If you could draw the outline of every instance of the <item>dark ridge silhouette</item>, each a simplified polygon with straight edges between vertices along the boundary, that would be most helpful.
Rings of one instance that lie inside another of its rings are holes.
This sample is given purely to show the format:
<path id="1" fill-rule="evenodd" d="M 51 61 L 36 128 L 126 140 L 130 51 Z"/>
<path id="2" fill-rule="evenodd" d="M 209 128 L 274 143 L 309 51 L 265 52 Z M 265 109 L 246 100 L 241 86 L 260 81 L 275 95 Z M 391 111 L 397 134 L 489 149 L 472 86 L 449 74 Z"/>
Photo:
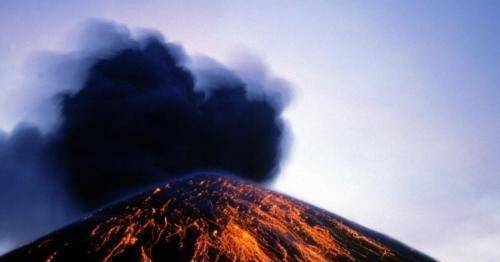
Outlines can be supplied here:
<path id="1" fill-rule="evenodd" d="M 390 238 L 365 228 L 340 217 L 280 194 L 262 188 L 256 185 L 221 176 L 209 175 L 198 175 L 172 181 L 137 196 L 104 209 L 81 221 L 48 235 L 2 257 L 2 261 L 164 261 L 434 261 L 433 259 Z"/>

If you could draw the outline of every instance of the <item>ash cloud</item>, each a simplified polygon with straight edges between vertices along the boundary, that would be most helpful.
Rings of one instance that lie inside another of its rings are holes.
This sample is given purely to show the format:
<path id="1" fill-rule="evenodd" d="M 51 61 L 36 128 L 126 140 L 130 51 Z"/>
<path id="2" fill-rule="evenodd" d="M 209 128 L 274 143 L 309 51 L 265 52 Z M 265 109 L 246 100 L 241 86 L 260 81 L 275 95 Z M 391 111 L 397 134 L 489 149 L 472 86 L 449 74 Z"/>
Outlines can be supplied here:
<path id="1" fill-rule="evenodd" d="M 42 87 L 55 93 L 52 106 L 54 115 L 45 115 L 39 119 L 55 119 L 55 123 L 46 133 L 34 126 L 21 125 L 9 135 L 0 135 L 0 161 L 1 201 L 8 212 L 1 212 L 0 229 L 9 231 L 15 220 L 28 210 L 35 212 L 47 208 L 45 213 L 41 211 L 38 217 L 57 208 L 58 218 L 41 217 L 38 221 L 60 221 L 74 207 L 80 212 L 86 212 L 167 179 L 198 171 L 218 171 L 230 173 L 245 179 L 261 183 L 269 182 L 277 175 L 284 152 L 288 131 L 281 115 L 290 97 L 286 82 L 271 75 L 259 62 L 252 61 L 235 70 L 207 57 L 192 58 L 186 54 L 180 45 L 168 42 L 157 32 L 149 31 L 134 35 L 125 26 L 105 21 L 92 21 L 85 26 L 78 38 L 76 51 L 64 54 L 47 53 L 35 65 L 50 67 Z M 46 225 L 36 225 L 26 221 L 27 230 L 35 228 L 51 229 L 57 222 Z M 20 198 L 26 201 L 17 206 L 4 204 Z M 53 205 L 55 198 L 62 204 Z"/>
<path id="2" fill-rule="evenodd" d="M 10 135 L 0 133 L 0 244 L 0 254 L 19 243 L 28 240 L 52 230 L 74 218 L 76 211 L 72 206 L 65 190 L 61 183 L 52 177 L 58 168 L 51 165 L 48 143 L 49 139 L 45 138 L 38 128 L 32 125 L 24 123 L 18 125 Z"/>
<path id="3" fill-rule="evenodd" d="M 254 181 L 263 182 L 270 180 L 276 173 L 281 156 L 280 144 L 284 135 L 284 124 L 280 115 L 284 106 L 277 102 L 278 97 L 251 96 L 251 86 L 230 70 L 220 65 L 196 73 L 204 80 L 197 87 L 195 73 L 186 67 L 188 57 L 179 46 L 165 42 L 157 36 L 150 35 L 138 40 L 130 38 L 124 48 L 106 57 L 95 60 L 91 65 L 81 87 L 76 93 L 64 95 L 61 101 L 61 123 L 57 133 L 58 139 L 56 143 L 68 171 L 66 182 L 82 203 L 90 207 L 96 207 L 121 194 L 163 180 L 168 176 L 175 176 L 199 170 L 223 170 Z"/>

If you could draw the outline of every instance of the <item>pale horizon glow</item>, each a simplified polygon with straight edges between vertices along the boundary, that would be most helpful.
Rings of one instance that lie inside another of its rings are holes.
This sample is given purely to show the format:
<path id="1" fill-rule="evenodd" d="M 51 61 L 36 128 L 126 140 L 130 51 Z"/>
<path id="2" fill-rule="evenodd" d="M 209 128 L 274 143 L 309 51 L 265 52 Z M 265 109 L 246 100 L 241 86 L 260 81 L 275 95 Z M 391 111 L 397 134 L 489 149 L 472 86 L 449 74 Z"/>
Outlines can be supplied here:
<path id="1" fill-rule="evenodd" d="M 295 98 L 284 114 L 292 129 L 293 137 L 291 151 L 283 164 L 282 172 L 271 188 L 308 202 L 390 236 L 441 260 L 450 261 L 500 261 L 500 132 L 500 53 L 497 49 L 500 38 L 500 5 L 494 1 L 461 2 L 454 1 L 406 3 L 387 1 L 377 4 L 328 1 L 293 1 L 286 3 L 259 1 L 251 3 L 224 1 L 152 1 L 145 4 L 139 1 L 76 1 L 72 4 L 53 1 L 29 1 L 22 3 L 7 0 L 0 3 L 0 32 L 5 35 L 0 41 L 0 130 L 9 131 L 18 123 L 36 113 L 41 98 L 29 96 L 31 90 L 23 90 L 25 83 L 33 80 L 25 79 L 26 63 L 34 52 L 42 50 L 64 50 L 71 47 L 67 37 L 82 22 L 90 18 L 103 18 L 123 23 L 133 28 L 152 28 L 160 31 L 170 40 L 180 42 L 190 54 L 205 54 L 230 64 L 233 54 L 241 52 L 250 52 L 262 58 L 276 75 L 292 83 Z M 0 248 L 8 243 L 0 238 Z"/>

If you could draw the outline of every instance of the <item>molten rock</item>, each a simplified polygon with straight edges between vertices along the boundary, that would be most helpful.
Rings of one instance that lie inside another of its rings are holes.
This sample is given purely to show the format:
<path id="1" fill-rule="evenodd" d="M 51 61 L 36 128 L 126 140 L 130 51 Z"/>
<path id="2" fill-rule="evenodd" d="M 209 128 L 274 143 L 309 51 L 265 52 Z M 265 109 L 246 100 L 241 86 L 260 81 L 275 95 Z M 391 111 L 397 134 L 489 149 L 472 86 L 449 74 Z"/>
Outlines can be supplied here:
<path id="1" fill-rule="evenodd" d="M 209 261 L 355 261 L 364 260 L 403 261 L 432 261 L 432 259 L 390 238 L 355 224 L 335 215 L 280 194 L 262 188 L 258 186 L 224 177 L 202 175 L 170 182 L 151 191 L 104 209 L 81 221 L 53 233 L 2 257 L 2 261 Z"/>

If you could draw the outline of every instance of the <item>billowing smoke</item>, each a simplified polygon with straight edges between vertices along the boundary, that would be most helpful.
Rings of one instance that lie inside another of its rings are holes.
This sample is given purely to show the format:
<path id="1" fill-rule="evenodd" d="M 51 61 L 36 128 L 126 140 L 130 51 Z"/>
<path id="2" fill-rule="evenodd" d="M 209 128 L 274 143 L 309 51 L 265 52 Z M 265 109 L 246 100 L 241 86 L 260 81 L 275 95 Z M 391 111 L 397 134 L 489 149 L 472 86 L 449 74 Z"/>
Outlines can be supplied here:
<path id="1" fill-rule="evenodd" d="M 195 74 L 186 67 L 186 56 L 178 46 L 166 43 L 157 37 L 149 37 L 142 40 L 130 40 L 126 48 L 106 57 L 98 59 L 92 63 L 82 86 L 76 93 L 63 96 L 61 103 L 61 123 L 57 133 L 60 153 L 67 168 L 66 181 L 81 202 L 90 207 L 101 205 L 121 194 L 173 176 L 200 170 L 223 170 L 259 182 L 270 180 L 276 173 L 281 153 L 280 146 L 284 134 L 281 116 L 282 107 L 274 97 L 258 96 L 252 97 L 248 90 L 251 86 L 241 80 L 235 73 L 223 68 L 211 68 L 209 72 L 204 72 L 204 86 L 197 89 Z"/>
<path id="2" fill-rule="evenodd" d="M 57 119 L 57 123 L 44 135 L 34 126 L 20 127 L 8 136 L 0 134 L 0 159 L 1 203 L 12 201 L 23 191 L 16 191 L 25 186 L 32 196 L 23 195 L 23 199 L 51 202 L 50 197 L 57 199 L 71 199 L 81 211 L 88 211 L 156 183 L 191 172 L 207 170 L 228 172 L 245 179 L 261 182 L 268 182 L 278 173 L 287 131 L 281 115 L 288 98 L 286 83 L 270 75 L 265 68 L 252 61 L 235 71 L 207 57 L 190 58 L 180 46 L 166 41 L 157 33 L 142 33 L 136 36 L 123 26 L 107 22 L 93 22 L 86 26 L 77 51 L 68 54 L 47 56 L 44 61 L 59 70 L 51 70 L 49 78 L 55 86 L 42 86 L 58 91 L 53 100 L 57 110 L 56 117 L 46 115 L 46 119 Z M 6 230 L 20 214 L 13 208 L 4 213 L 0 230 Z M 23 210 L 39 208 L 36 203 L 19 205 Z"/>
<path id="3" fill-rule="evenodd" d="M 53 175 L 58 171 L 58 167 L 51 165 L 51 155 L 47 143 L 51 140 L 44 137 L 37 127 L 27 124 L 19 124 L 10 135 L 0 134 L 0 254 L 18 243 L 48 232 L 74 218 L 77 213 L 76 209 L 71 205 L 65 189 L 61 182 L 54 179 Z"/>

